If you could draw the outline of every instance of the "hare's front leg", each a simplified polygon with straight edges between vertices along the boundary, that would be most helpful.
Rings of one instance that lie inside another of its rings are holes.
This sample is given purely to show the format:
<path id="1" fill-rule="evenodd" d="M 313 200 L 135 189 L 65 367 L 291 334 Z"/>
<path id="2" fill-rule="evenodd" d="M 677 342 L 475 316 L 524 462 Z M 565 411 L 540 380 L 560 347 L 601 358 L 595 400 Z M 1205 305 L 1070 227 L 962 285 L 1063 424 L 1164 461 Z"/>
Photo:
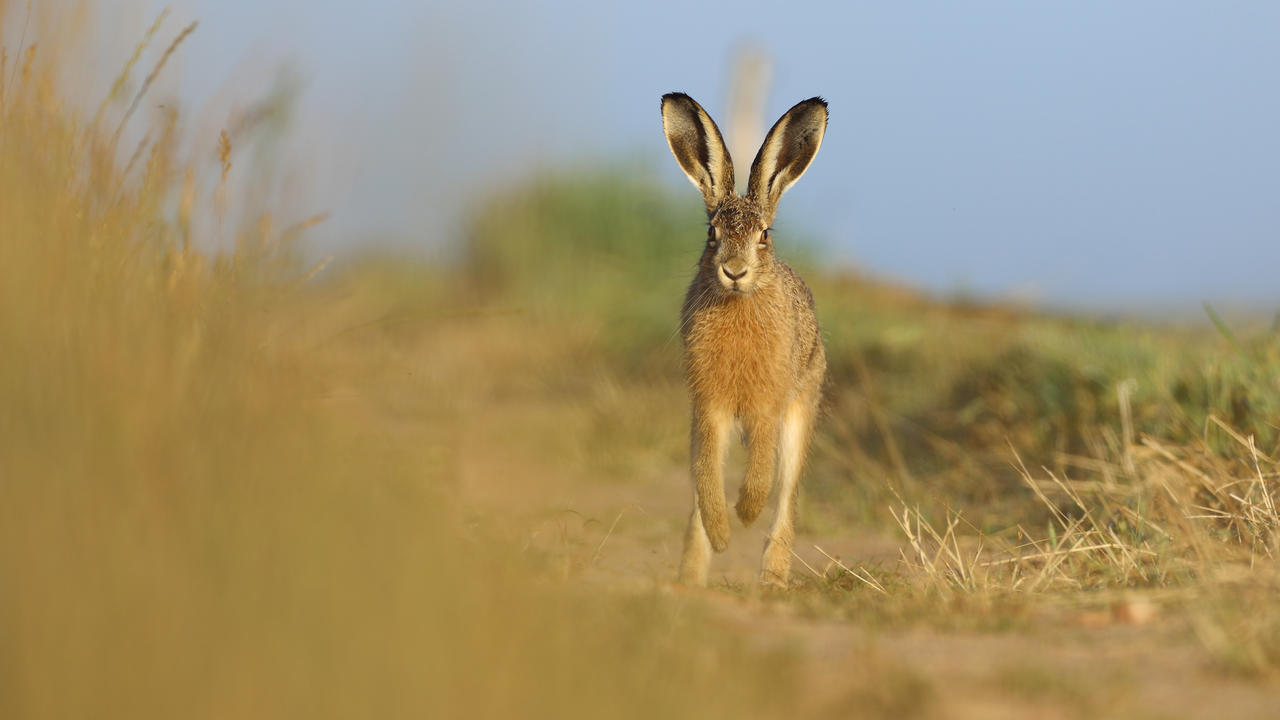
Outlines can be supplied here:
<path id="1" fill-rule="evenodd" d="M 712 548 L 721 553 L 727 546 L 729 537 L 729 525 L 723 485 L 723 468 L 733 418 L 729 412 L 695 408 L 691 432 L 691 471 L 694 487 L 694 504 L 685 538 L 679 581 L 691 585 L 705 585 Z"/>
<path id="2" fill-rule="evenodd" d="M 797 398 L 789 403 L 783 416 L 778 445 L 778 473 L 780 484 L 779 499 L 775 521 L 766 542 L 763 558 L 761 579 L 762 583 L 786 586 L 789 579 L 792 549 L 795 533 L 794 525 L 795 505 L 799 483 L 799 478 L 817 410 L 816 398 Z"/>
<path id="3" fill-rule="evenodd" d="M 737 513 L 743 524 L 749 526 L 760 514 L 768 498 L 774 480 L 780 419 L 779 408 L 774 407 L 744 418 L 748 443 L 748 457 L 746 475 L 736 506 Z"/>

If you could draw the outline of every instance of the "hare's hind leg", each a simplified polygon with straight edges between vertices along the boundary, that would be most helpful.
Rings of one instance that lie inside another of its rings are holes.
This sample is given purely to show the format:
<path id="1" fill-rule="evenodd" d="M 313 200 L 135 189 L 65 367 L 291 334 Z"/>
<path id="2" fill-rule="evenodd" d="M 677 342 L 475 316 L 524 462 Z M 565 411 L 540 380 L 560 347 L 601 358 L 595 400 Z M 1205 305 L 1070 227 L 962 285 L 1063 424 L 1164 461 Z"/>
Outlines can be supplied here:
<path id="1" fill-rule="evenodd" d="M 795 504 L 798 492 L 799 478 L 808 446 L 817 410 L 817 402 L 815 397 L 798 397 L 789 402 L 783 415 L 778 447 L 778 477 L 780 484 L 778 505 L 775 520 L 766 543 L 763 557 L 761 583 L 786 586 L 789 579 L 792 549 L 795 533 L 794 526 Z"/>
<path id="2" fill-rule="evenodd" d="M 712 546 L 705 530 L 695 494 L 694 507 L 685 534 L 681 563 L 677 583 L 694 587 L 704 587 L 707 583 Z"/>
<path id="3" fill-rule="evenodd" d="M 727 547 L 729 536 L 729 522 L 724 494 L 723 469 L 733 417 L 729 412 L 695 409 L 691 433 L 691 466 L 694 489 L 694 505 L 685 537 L 679 580 L 682 584 L 705 585 L 712 550 L 722 551 Z"/>

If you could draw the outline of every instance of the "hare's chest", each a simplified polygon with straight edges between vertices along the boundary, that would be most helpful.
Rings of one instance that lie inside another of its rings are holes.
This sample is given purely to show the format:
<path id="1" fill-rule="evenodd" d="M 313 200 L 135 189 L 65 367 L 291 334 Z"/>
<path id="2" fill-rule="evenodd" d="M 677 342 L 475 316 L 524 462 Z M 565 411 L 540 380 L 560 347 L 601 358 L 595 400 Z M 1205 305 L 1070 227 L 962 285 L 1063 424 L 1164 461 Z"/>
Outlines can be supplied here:
<path id="1" fill-rule="evenodd" d="M 747 311 L 750 307 L 737 307 L 730 305 L 704 309 L 691 316 L 685 335 L 687 376 L 691 390 L 699 401 L 726 406 L 738 412 L 763 402 L 769 404 L 787 393 L 789 346 L 786 340 L 790 335 L 785 328 L 779 326 L 782 319 Z"/>

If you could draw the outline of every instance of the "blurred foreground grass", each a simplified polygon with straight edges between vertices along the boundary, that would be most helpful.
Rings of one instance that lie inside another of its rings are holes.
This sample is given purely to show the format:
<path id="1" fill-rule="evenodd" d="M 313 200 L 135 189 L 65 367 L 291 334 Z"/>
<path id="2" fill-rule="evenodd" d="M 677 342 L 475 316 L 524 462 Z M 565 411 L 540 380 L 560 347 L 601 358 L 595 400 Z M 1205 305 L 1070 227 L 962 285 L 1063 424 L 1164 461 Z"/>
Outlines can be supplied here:
<path id="1" fill-rule="evenodd" d="M 476 202 L 457 268 L 372 256 L 315 274 L 291 247 L 300 225 L 249 217 L 227 252 L 210 252 L 225 209 L 225 172 L 180 159 L 176 115 L 162 115 L 138 152 L 120 153 L 110 133 L 67 108 L 41 53 L 19 53 L 0 108 L 0 657 L 0 717 L 175 716 L 761 717 L 787 713 L 900 717 L 926 711 L 936 699 L 929 680 L 870 651 L 817 700 L 805 694 L 803 649 L 771 641 L 707 603 L 663 589 L 672 565 L 617 588 L 577 582 L 598 561 L 622 514 L 587 539 L 544 529 L 592 492 L 662 490 L 644 500 L 652 550 L 678 544 L 687 500 L 687 418 L 675 317 L 700 246 L 702 220 L 693 197 L 676 198 L 627 167 L 552 175 L 498 189 Z M 1091 606 L 1146 592 L 1174 611 L 1216 664 L 1265 676 L 1280 668 L 1275 482 L 1280 400 L 1275 329 L 1225 332 L 1042 316 L 1019 308 L 948 302 L 803 262 L 830 346 L 828 401 L 805 481 L 801 536 L 867 529 L 896 535 L 905 554 L 894 567 L 845 561 L 806 570 L 792 593 L 773 599 L 803 614 L 873 626 L 1008 627 L 1037 605 Z M 238 158 L 233 137 L 221 163 Z"/>
<path id="2" fill-rule="evenodd" d="M 285 236 L 265 216 L 238 233 L 234 250 L 215 254 L 201 229 L 216 227 L 212 188 L 190 180 L 219 172 L 181 163 L 171 124 L 157 128 L 127 173 L 109 134 L 68 109 L 40 52 L 23 53 L 0 107 L 0 639 L 0 717 L 686 717 L 702 714 L 700 688 L 719 682 L 715 705 L 762 716 L 785 698 L 789 682 L 773 651 L 744 652 L 739 641 L 699 622 L 698 613 L 660 599 L 589 597 L 540 581 L 512 547 L 463 523 L 447 471 L 442 403 L 430 402 L 448 383 L 411 379 L 394 342 L 374 342 L 358 326 L 416 298 L 423 278 L 376 286 L 344 305 L 345 290 L 308 285 Z M 387 377 L 401 379 L 420 405 L 400 406 Z"/>

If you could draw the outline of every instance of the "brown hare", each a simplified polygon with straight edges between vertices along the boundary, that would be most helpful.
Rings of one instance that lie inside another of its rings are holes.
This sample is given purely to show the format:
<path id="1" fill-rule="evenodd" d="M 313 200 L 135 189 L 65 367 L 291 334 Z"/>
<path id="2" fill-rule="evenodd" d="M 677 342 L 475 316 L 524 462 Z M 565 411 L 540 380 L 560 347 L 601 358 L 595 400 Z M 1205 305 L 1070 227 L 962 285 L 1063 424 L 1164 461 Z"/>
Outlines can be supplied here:
<path id="1" fill-rule="evenodd" d="M 761 582 L 786 586 L 789 578 L 798 480 L 818 409 L 827 366 L 811 292 L 799 276 L 775 255 L 770 229 L 781 195 L 802 176 L 820 148 L 828 118 L 826 103 L 820 98 L 807 99 L 788 110 L 769 131 L 752 165 L 745 197 L 735 193 L 733 165 L 718 127 L 701 106 L 686 94 L 672 93 L 662 97 L 662 118 L 667 141 L 682 170 L 702 193 L 709 221 L 706 245 L 682 309 L 681 328 L 685 351 L 686 377 L 692 400 L 691 452 L 694 504 L 684 541 L 679 582 L 691 585 L 706 585 L 712 549 L 724 552 L 731 535 L 723 479 L 725 455 L 735 420 L 741 423 L 748 449 L 748 465 L 735 510 L 747 526 L 758 517 L 770 493 L 776 468 L 780 486 L 777 514 L 764 549 Z"/>

